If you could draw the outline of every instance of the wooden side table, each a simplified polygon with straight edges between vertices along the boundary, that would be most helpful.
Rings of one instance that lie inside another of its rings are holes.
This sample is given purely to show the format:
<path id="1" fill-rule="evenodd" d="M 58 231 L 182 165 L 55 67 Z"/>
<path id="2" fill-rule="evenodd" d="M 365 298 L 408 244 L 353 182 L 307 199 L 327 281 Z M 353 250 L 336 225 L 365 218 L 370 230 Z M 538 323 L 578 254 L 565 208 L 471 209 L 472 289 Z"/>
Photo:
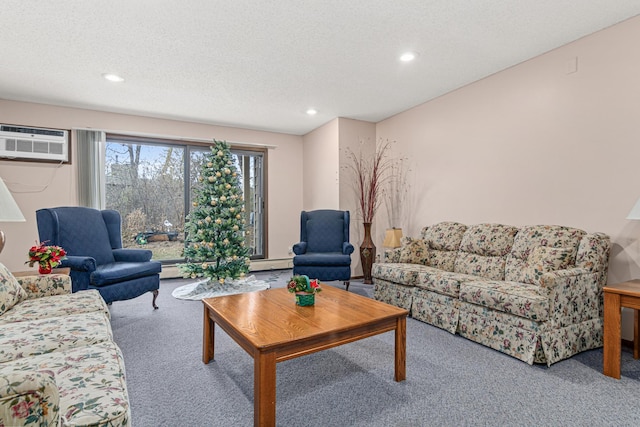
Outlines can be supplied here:
<path id="1" fill-rule="evenodd" d="M 621 308 L 625 307 L 634 309 L 634 338 L 633 351 L 634 359 L 640 358 L 640 317 L 638 311 L 640 308 L 640 279 L 636 279 L 618 284 L 604 287 L 604 347 L 603 374 L 609 376 L 620 380 L 621 349 Z"/>

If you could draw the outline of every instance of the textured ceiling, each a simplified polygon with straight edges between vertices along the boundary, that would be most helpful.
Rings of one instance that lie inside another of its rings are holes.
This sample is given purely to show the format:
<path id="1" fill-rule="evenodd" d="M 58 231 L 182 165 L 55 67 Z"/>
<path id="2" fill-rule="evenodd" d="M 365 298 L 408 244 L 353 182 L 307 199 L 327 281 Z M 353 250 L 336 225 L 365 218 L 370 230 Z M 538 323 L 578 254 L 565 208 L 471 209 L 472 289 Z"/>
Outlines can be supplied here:
<path id="1" fill-rule="evenodd" d="M 376 122 L 472 82 L 631 17 L 640 14 L 640 0 L 273 0 L 138 0 L 72 1 L 2 0 L 0 18 L 0 98 L 297 134 L 304 134 L 338 116 Z M 105 81 L 100 74 L 108 72 L 121 74 L 126 82 L 116 84 Z M 419 54 L 413 63 L 399 63 L 398 56 L 409 49 Z M 318 110 L 317 116 L 306 116 L 305 111 L 311 107 Z"/>

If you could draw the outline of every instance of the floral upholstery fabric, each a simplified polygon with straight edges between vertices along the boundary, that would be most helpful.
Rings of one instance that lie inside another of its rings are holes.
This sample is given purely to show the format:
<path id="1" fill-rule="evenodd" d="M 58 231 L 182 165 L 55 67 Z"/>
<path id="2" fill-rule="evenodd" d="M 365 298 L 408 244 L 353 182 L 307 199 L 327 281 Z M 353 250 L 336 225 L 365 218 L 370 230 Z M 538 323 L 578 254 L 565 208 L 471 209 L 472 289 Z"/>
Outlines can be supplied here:
<path id="1" fill-rule="evenodd" d="M 541 279 L 541 287 L 548 289 L 551 308 L 549 322 L 550 328 L 564 328 L 574 324 L 582 323 L 590 319 L 603 318 L 602 286 L 598 281 L 600 277 L 598 272 L 591 273 L 583 269 L 570 269 L 544 274 Z"/>
<path id="2" fill-rule="evenodd" d="M 0 327 L 0 362 L 4 362 L 17 359 L 81 346 L 85 346 L 111 340 L 113 339 L 108 316 L 103 312 L 92 312 L 60 317 L 47 318 L 41 320 L 17 322 L 5 324 Z"/>
<path id="3" fill-rule="evenodd" d="M 533 249 L 523 266 L 519 280 L 520 282 L 539 285 L 542 275 L 546 273 L 565 269 L 570 266 L 573 248 L 553 248 L 540 246 Z"/>
<path id="4" fill-rule="evenodd" d="M 374 297 L 407 309 L 406 302 L 411 301 L 411 313 L 413 317 L 493 348 L 529 363 L 554 363 L 580 352 L 602 346 L 603 328 L 602 288 L 605 284 L 611 246 L 610 238 L 602 233 L 588 233 L 571 227 L 538 225 L 519 228 L 494 224 L 481 224 L 469 227 L 456 223 L 442 223 L 422 229 L 422 237 L 428 245 L 429 260 L 427 266 L 399 262 L 399 253 L 395 251 L 393 261 L 385 268 L 373 266 L 379 277 L 374 274 Z M 406 287 L 399 282 L 414 284 Z"/>
<path id="5" fill-rule="evenodd" d="M 411 309 L 411 315 L 416 319 L 434 325 L 451 333 L 455 333 L 457 329 L 459 316 L 459 310 L 458 308 L 459 302 L 457 298 L 439 294 L 435 292 L 429 292 L 419 288 L 414 288 L 413 301 Z"/>
<path id="6" fill-rule="evenodd" d="M 410 311 L 411 309 L 413 298 L 413 287 L 409 287 L 374 277 L 373 279 L 374 285 L 374 297 L 375 299 Z"/>
<path id="7" fill-rule="evenodd" d="M 372 277 L 408 286 L 414 286 L 419 272 L 427 268 L 428 267 L 416 264 L 400 263 L 374 263 L 372 269 Z"/>
<path id="8" fill-rule="evenodd" d="M 510 281 L 520 281 L 522 271 L 526 266 L 526 261 L 535 247 L 544 246 L 555 248 L 569 248 L 573 249 L 572 258 L 570 265 L 575 265 L 575 259 L 581 239 L 586 233 L 581 230 L 569 227 L 550 225 L 538 225 L 536 226 L 527 226 L 520 229 L 515 238 L 513 247 L 507 258 L 505 269 L 505 280 Z"/>
<path id="9" fill-rule="evenodd" d="M 540 340 L 541 324 L 527 319 L 473 304 L 460 301 L 458 333 L 462 336 L 504 353 L 508 354 L 529 364 L 533 364 L 539 346 L 541 350 Z"/>
<path id="10" fill-rule="evenodd" d="M 398 262 L 405 263 L 428 265 L 429 258 L 428 251 L 428 247 L 425 241 L 421 239 L 407 239 L 406 243 L 401 247 Z"/>
<path id="11" fill-rule="evenodd" d="M 416 282 L 416 286 L 420 288 L 433 291 L 443 295 L 447 295 L 458 298 L 461 283 L 466 281 L 477 280 L 476 276 L 445 271 L 428 267 L 421 270 L 418 274 Z"/>
<path id="12" fill-rule="evenodd" d="M 15 377 L 21 374 L 27 379 L 38 371 L 48 371 L 52 373 L 59 392 L 59 404 L 60 426 L 130 426 L 130 411 L 124 373 L 124 365 L 121 352 L 113 342 L 105 342 L 94 345 L 20 359 L 0 364 L 0 378 L 13 376 L 15 386 L 23 382 Z M 33 408 L 22 404 L 18 411 L 23 421 L 18 425 L 30 425 L 26 420 L 38 415 L 31 412 Z M 6 387 L 0 389 L 0 403 L 12 398 L 11 390 L 5 391 Z"/>
<path id="13" fill-rule="evenodd" d="M 54 375 L 51 371 L 35 371 L 16 373 L 0 371 L 0 426 L 10 427 L 14 426 L 55 427 L 59 426 L 59 394 Z"/>
<path id="14" fill-rule="evenodd" d="M 45 275 L 27 276 L 16 278 L 21 286 L 26 292 L 26 299 L 38 298 L 46 296 L 50 296 L 68 294 L 72 293 L 72 284 L 70 275 L 58 274 Z"/>
<path id="15" fill-rule="evenodd" d="M 576 258 L 576 267 L 585 268 L 591 271 L 600 271 L 602 283 L 606 282 L 608 270 L 608 262 L 611 243 L 609 236 L 602 233 L 592 233 L 583 237 L 578 248 L 578 252 Z"/>
<path id="16" fill-rule="evenodd" d="M 388 249 L 384 251 L 384 259 L 380 261 L 382 262 L 397 263 L 400 261 L 400 256 L 401 250 L 400 248 L 397 248 L 393 249 Z"/>
<path id="17" fill-rule="evenodd" d="M 120 350 L 113 341 L 108 308 L 98 291 L 93 290 L 71 293 L 71 282 L 69 276 L 59 275 L 23 277 L 13 283 L 22 293 L 19 301 L 0 316 L 0 426 L 130 426 L 129 401 L 125 381 L 125 370 Z"/>
<path id="18" fill-rule="evenodd" d="M 96 290 L 79 291 L 72 294 L 58 295 L 24 300 L 0 317 L 0 324 L 41 319 L 44 317 L 49 317 L 66 316 L 81 313 L 100 311 L 108 315 L 109 313 L 107 305 Z"/>
<path id="19" fill-rule="evenodd" d="M 454 222 L 442 222 L 429 227 L 425 227 L 422 231 L 422 238 L 427 244 L 429 250 L 428 253 L 429 258 L 427 265 L 447 271 L 453 271 L 456 257 L 465 232 L 467 228 L 466 225 Z"/>
<path id="20" fill-rule="evenodd" d="M 537 321 L 543 321 L 549 319 L 549 300 L 544 291 L 540 286 L 514 282 L 494 281 L 472 281 L 461 284 L 459 300 Z"/>
<path id="21" fill-rule="evenodd" d="M 26 298 L 26 293 L 19 284 L 15 278 L 4 265 L 0 264 L 0 316 L 22 300 Z"/>
<path id="22" fill-rule="evenodd" d="M 454 270 L 459 273 L 470 274 L 492 280 L 503 280 L 507 254 L 511 251 L 518 230 L 516 227 L 497 224 L 480 224 L 478 225 L 470 226 L 464 234 L 457 257 L 455 261 Z"/>

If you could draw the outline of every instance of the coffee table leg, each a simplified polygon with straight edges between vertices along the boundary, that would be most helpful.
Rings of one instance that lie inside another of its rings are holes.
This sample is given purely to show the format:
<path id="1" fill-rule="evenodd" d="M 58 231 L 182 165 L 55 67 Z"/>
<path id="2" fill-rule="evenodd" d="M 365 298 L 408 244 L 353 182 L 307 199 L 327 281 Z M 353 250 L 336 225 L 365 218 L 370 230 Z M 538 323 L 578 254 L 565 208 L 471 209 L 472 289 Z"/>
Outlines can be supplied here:
<path id="1" fill-rule="evenodd" d="M 254 426 L 264 427 L 275 426 L 276 414 L 276 358 L 274 352 L 266 352 L 262 353 L 258 352 L 254 357 Z"/>
<path id="2" fill-rule="evenodd" d="M 396 320 L 395 343 L 395 381 L 399 382 L 406 379 L 406 317 L 402 316 Z"/>
<path id="3" fill-rule="evenodd" d="M 214 357 L 215 328 L 215 324 L 210 317 L 208 308 L 205 304 L 204 308 L 203 331 L 203 363 L 208 364 Z"/>
<path id="4" fill-rule="evenodd" d="M 603 373 L 608 376 L 615 378 L 620 379 L 621 349 L 621 314 L 620 295 L 606 292 L 604 294 L 604 338 L 603 361 Z"/>

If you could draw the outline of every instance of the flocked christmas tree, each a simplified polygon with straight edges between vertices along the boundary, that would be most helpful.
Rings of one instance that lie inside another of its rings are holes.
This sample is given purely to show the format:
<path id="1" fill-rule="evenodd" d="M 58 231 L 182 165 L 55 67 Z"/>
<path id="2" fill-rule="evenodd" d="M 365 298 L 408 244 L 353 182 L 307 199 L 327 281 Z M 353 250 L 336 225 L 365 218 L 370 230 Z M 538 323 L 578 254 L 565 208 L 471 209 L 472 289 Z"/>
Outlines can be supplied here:
<path id="1" fill-rule="evenodd" d="M 244 200 L 238 174 L 228 144 L 223 141 L 215 141 L 205 159 L 198 179 L 199 183 L 194 192 L 194 199 L 185 226 L 186 238 L 185 257 L 187 262 L 179 265 L 184 277 L 205 277 L 223 284 L 226 279 L 235 279 L 244 277 L 249 270 L 249 250 L 245 247 L 244 234 Z"/>

